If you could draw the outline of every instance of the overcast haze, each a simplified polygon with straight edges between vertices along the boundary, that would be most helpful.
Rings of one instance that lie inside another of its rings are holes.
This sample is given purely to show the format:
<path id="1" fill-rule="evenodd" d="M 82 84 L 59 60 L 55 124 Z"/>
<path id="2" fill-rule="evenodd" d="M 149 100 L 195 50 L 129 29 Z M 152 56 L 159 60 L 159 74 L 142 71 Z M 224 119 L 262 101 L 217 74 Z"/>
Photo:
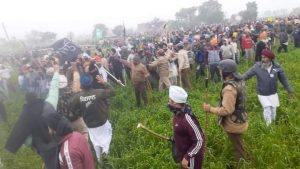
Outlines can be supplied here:
<path id="1" fill-rule="evenodd" d="M 93 29 L 93 25 L 97 23 L 103 23 L 111 28 L 124 22 L 127 28 L 135 28 L 138 23 L 149 21 L 155 17 L 163 19 L 175 19 L 175 13 L 182 8 L 201 5 L 205 0 L 1 0 L 0 11 L 0 22 L 5 24 L 8 32 L 9 36 L 14 36 L 18 38 L 23 38 L 30 30 L 49 31 L 57 33 L 59 37 L 66 36 L 67 32 L 72 32 L 76 35 L 83 34 L 90 34 Z M 300 0 L 256 0 L 258 7 L 258 12 L 260 13 L 267 10 L 286 9 L 290 10 L 296 7 L 300 6 Z M 219 0 L 227 17 L 242 10 L 246 9 L 246 3 L 250 0 Z M 4 37 L 4 33 L 1 26 L 0 37 Z"/>

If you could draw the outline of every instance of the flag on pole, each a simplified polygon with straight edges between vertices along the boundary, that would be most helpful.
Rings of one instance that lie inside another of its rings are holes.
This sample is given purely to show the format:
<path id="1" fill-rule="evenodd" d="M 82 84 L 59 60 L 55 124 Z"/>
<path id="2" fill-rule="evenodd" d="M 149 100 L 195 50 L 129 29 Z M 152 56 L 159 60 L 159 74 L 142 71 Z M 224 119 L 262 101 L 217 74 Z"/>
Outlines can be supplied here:
<path id="1" fill-rule="evenodd" d="M 5 26 L 3 22 L 2 21 L 2 26 L 7 39 L 7 40 L 11 40 L 10 39 Z"/>
<path id="2" fill-rule="evenodd" d="M 123 24 L 123 33 L 124 43 L 126 39 L 126 29 L 124 23 Z"/>
<path id="3" fill-rule="evenodd" d="M 71 62 L 75 61 L 77 57 L 83 51 L 78 46 L 73 43 L 68 39 L 66 37 L 55 42 L 51 47 L 61 55 L 60 62 L 61 64 L 65 64 L 65 62 Z"/>
<path id="4" fill-rule="evenodd" d="M 165 23 L 163 27 L 163 29 L 166 29 L 167 23 Z"/>

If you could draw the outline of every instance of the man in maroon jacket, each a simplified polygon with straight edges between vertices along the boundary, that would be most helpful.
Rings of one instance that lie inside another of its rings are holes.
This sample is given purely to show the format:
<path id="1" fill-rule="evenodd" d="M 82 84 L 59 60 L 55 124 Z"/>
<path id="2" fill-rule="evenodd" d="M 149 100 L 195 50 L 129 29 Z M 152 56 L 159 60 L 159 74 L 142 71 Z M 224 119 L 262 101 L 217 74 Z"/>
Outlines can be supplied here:
<path id="1" fill-rule="evenodd" d="M 95 169 L 94 160 L 87 141 L 85 137 L 78 132 L 73 132 L 71 128 L 70 122 L 64 117 L 57 113 L 52 113 L 47 116 L 46 119 L 48 126 L 50 134 L 55 137 L 55 138 L 59 143 L 60 150 L 58 156 L 60 169 Z"/>
<path id="2" fill-rule="evenodd" d="M 179 159 L 181 162 L 181 169 L 202 169 L 202 163 L 204 156 L 204 147 L 205 141 L 204 134 L 197 119 L 193 113 L 190 105 L 186 104 L 187 99 L 188 95 L 184 89 L 180 87 L 176 86 L 170 86 L 169 91 L 169 101 L 168 106 L 170 111 L 174 113 L 173 120 L 173 129 L 174 139 Z"/>

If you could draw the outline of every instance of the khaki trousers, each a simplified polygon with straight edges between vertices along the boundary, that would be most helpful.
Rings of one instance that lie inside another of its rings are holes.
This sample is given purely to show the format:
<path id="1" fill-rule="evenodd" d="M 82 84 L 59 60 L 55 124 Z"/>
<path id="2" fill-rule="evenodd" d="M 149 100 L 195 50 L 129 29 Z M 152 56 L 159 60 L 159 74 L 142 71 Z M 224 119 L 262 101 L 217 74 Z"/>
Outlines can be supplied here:
<path id="1" fill-rule="evenodd" d="M 244 145 L 243 141 L 242 134 L 238 134 L 230 133 L 227 132 L 228 137 L 232 144 L 234 152 L 234 154 L 236 162 L 239 162 L 240 160 L 241 159 L 245 159 L 246 161 L 246 157 Z"/>
<path id="2" fill-rule="evenodd" d="M 167 77 L 160 77 L 159 82 L 159 90 L 162 90 L 164 88 L 164 84 L 167 88 L 169 88 L 171 84 L 169 78 Z"/>
<path id="3" fill-rule="evenodd" d="M 191 87 L 191 85 L 189 79 L 189 70 L 191 69 L 187 68 L 186 69 L 182 69 L 180 73 L 181 77 L 181 81 L 183 86 L 181 87 L 188 89 L 192 88 Z"/>

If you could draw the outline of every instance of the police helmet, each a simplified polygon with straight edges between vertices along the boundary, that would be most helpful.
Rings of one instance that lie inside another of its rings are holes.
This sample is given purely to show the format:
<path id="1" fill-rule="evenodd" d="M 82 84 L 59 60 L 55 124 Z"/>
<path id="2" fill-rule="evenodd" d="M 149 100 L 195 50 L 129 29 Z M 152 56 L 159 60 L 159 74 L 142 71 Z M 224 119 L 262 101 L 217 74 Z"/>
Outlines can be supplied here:
<path id="1" fill-rule="evenodd" d="M 229 73 L 233 73 L 237 71 L 237 64 L 231 59 L 225 59 L 221 61 L 220 62 L 218 66 L 218 67 L 222 72 Z"/>

